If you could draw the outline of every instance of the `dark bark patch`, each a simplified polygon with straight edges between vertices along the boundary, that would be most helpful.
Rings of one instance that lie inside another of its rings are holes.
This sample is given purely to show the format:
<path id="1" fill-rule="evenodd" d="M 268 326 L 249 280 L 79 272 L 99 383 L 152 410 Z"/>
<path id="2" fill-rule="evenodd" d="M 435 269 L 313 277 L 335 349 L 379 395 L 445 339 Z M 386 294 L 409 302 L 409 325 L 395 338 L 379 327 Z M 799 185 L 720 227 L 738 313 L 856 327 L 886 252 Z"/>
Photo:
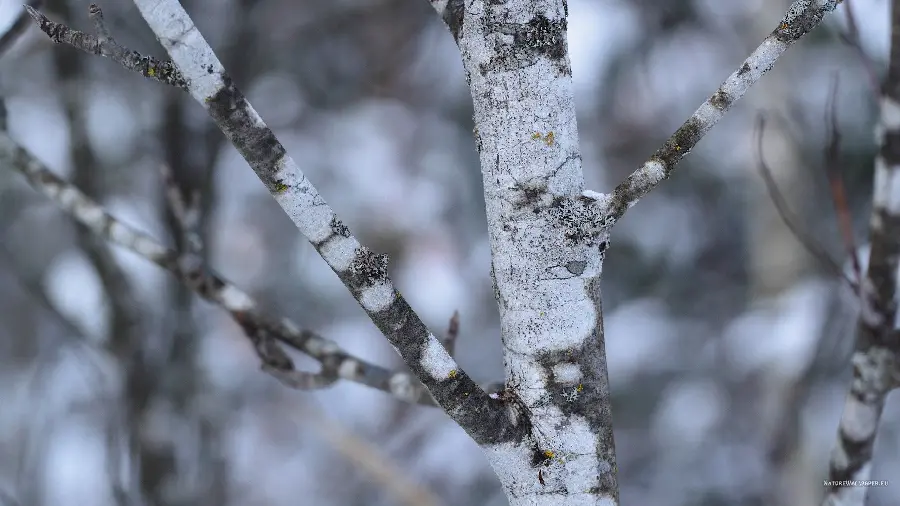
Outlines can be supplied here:
<path id="1" fill-rule="evenodd" d="M 251 166 L 270 193 L 278 193 L 288 190 L 289 183 L 276 177 L 278 170 L 278 162 L 285 156 L 286 151 L 269 128 L 265 125 L 259 126 L 246 99 L 227 74 L 222 73 L 224 85 L 216 94 L 206 100 L 210 115 L 222 127 L 225 134 Z"/>

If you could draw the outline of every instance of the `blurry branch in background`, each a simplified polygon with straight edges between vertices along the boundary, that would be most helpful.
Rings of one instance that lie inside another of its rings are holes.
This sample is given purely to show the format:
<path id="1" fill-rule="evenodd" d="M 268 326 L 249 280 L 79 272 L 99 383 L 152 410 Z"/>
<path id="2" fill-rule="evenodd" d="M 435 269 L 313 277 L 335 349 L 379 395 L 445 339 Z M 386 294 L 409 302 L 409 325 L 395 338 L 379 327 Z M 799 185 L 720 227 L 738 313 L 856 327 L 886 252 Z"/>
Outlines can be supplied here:
<path id="1" fill-rule="evenodd" d="M 661 148 L 614 189 L 611 195 L 601 201 L 604 206 L 605 225 L 611 227 L 634 204 L 670 176 L 675 167 L 746 92 L 754 84 L 773 67 L 778 58 L 794 43 L 818 25 L 827 13 L 835 9 L 842 0 L 797 0 L 792 3 L 784 17 L 774 30 L 724 82 L 665 143 Z"/>
<path id="2" fill-rule="evenodd" d="M 809 235 L 799 221 L 798 217 L 791 211 L 787 202 L 776 183 L 771 169 L 764 159 L 763 140 L 767 118 L 762 113 L 757 116 L 756 128 L 758 167 L 770 197 L 779 215 L 783 222 L 807 251 L 827 268 L 830 274 L 845 281 L 854 292 L 858 295 L 861 275 L 852 228 L 851 212 L 846 197 L 845 187 L 840 170 L 840 135 L 837 126 L 836 110 L 838 83 L 836 75 L 832 85 L 826 115 L 826 123 L 828 127 L 828 142 L 825 148 L 825 167 L 831 195 L 838 221 L 838 226 L 853 267 L 853 277 L 848 277 L 844 270 L 815 238 Z"/>
<path id="3" fill-rule="evenodd" d="M 803 447 L 808 439 L 805 433 L 803 415 L 815 386 L 826 380 L 843 376 L 848 363 L 850 347 L 846 339 L 849 321 L 841 294 L 836 291 L 831 293 L 825 312 L 826 317 L 819 329 L 819 336 L 814 351 L 804 365 L 784 387 L 784 394 L 777 417 L 767 438 L 766 462 L 772 480 L 765 480 L 759 491 L 761 500 L 757 503 L 772 506 L 794 506 L 797 499 L 796 491 L 790 492 L 797 487 L 797 473 L 795 469 L 804 459 L 810 448 Z M 810 489 L 819 489 L 816 485 L 810 483 Z"/>
<path id="4" fill-rule="evenodd" d="M 846 277 L 841 267 L 832 259 L 827 251 L 812 237 L 804 230 L 803 226 L 798 224 L 799 219 L 790 209 L 783 195 L 777 186 L 771 170 L 764 158 L 763 141 L 766 123 L 765 114 L 758 114 L 756 128 L 758 167 L 770 197 L 774 204 L 779 215 L 784 223 L 808 252 L 815 258 L 828 268 L 831 274 L 844 279 L 853 286 L 853 281 Z"/>
<path id="5" fill-rule="evenodd" d="M 22 11 L 13 23 L 0 37 L 0 58 L 2 58 L 3 54 L 12 46 L 30 25 L 28 11 Z M 38 8 L 42 7 L 42 0 L 31 0 L 27 3 L 29 7 Z"/>
<path id="6" fill-rule="evenodd" d="M 829 480 L 833 481 L 826 489 L 825 506 L 864 506 L 867 488 L 847 486 L 846 480 L 870 480 L 874 447 L 887 395 L 900 385 L 900 336 L 896 329 L 898 269 L 900 262 L 900 0 L 892 0 L 891 5 L 891 45 L 888 71 L 881 88 L 880 115 L 876 129 L 878 148 L 874 166 L 872 210 L 869 222 L 870 255 L 865 275 L 860 284 L 861 311 L 859 315 L 855 347 L 852 357 L 853 375 L 846 398 L 829 467 Z"/>
<path id="7" fill-rule="evenodd" d="M 304 428 L 309 428 L 316 432 L 338 452 L 370 476 L 380 485 L 395 496 L 400 504 L 408 506 L 439 506 L 443 503 L 430 491 L 408 478 L 406 472 L 394 466 L 388 458 L 371 445 L 348 431 L 339 421 L 325 418 L 323 414 L 312 412 L 312 409 L 288 411 L 290 417 L 302 418 Z"/>
<path id="8" fill-rule="evenodd" d="M 131 227 L 111 216 L 78 189 L 54 174 L 4 132 L 0 132 L 0 164 L 24 174 L 35 189 L 52 199 L 75 219 L 110 242 L 130 250 L 169 271 L 204 299 L 227 310 L 252 342 L 265 370 L 286 384 L 299 389 L 314 389 L 329 386 L 339 379 L 351 380 L 389 393 L 403 401 L 428 405 L 434 405 L 422 385 L 407 373 L 391 371 L 376 365 L 369 364 L 348 354 L 335 343 L 308 330 L 302 329 L 288 319 L 277 320 L 264 316 L 250 296 L 209 269 L 199 257 L 190 251 L 177 252 L 160 244 L 150 236 Z M 320 362 L 322 370 L 317 373 L 294 370 L 292 361 L 276 341 L 289 345 Z M 182 216 L 190 217 L 186 208 Z M 168 195 L 175 194 L 170 188 Z"/>

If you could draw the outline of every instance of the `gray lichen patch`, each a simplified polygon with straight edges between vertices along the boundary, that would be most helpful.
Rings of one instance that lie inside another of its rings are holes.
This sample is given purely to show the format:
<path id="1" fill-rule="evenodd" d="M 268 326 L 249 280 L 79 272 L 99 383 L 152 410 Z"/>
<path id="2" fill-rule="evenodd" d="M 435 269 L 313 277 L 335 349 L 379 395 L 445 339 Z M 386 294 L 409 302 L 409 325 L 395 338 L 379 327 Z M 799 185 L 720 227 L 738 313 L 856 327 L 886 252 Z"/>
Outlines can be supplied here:
<path id="1" fill-rule="evenodd" d="M 838 0 L 831 0 L 823 7 L 819 6 L 817 1 L 796 2 L 792 5 L 779 25 L 771 34 L 780 41 L 790 43 L 796 41 L 809 32 L 820 23 L 825 14 L 834 9 L 835 5 L 841 2 Z"/>
<path id="2" fill-rule="evenodd" d="M 571 69 L 567 56 L 566 35 L 567 23 L 565 18 L 552 20 L 540 12 L 526 23 L 518 23 L 500 22 L 488 23 L 487 33 L 496 34 L 495 56 L 486 64 L 481 64 L 480 69 L 483 74 L 493 71 L 509 71 L 534 65 L 540 56 L 547 58 L 561 75 L 571 75 Z"/>
<path id="3" fill-rule="evenodd" d="M 335 216 L 333 216 L 330 225 L 331 231 L 335 234 L 344 237 L 350 237 L 351 235 L 349 228 L 339 219 Z"/>
<path id="4" fill-rule="evenodd" d="M 542 54 L 555 61 L 564 58 L 566 54 L 566 45 L 565 36 L 567 23 L 565 19 L 561 19 L 552 21 L 542 14 L 538 14 L 527 23 L 524 28 L 516 33 L 514 42 L 517 47 L 522 49 L 536 52 Z"/>
<path id="5" fill-rule="evenodd" d="M 662 163 L 665 169 L 666 177 L 672 169 L 696 144 L 703 136 L 708 127 L 695 117 L 692 116 L 680 127 L 652 157 Z"/>
<path id="6" fill-rule="evenodd" d="M 575 199 L 568 197 L 556 197 L 548 210 L 549 216 L 560 225 L 564 238 L 572 243 L 587 242 L 592 242 L 599 239 L 603 232 L 600 211 L 595 205 L 582 199 Z"/>
<path id="7" fill-rule="evenodd" d="M 275 194 L 289 190 L 287 183 L 279 177 L 279 161 L 286 155 L 286 151 L 274 134 L 259 118 L 246 99 L 227 74 L 223 73 L 222 78 L 224 84 L 216 94 L 206 100 L 210 115 L 223 129 L 229 139 L 251 166 L 270 193 Z"/>
<path id="8" fill-rule="evenodd" d="M 384 254 L 377 254 L 363 245 L 357 251 L 356 255 L 348 270 L 351 286 L 358 288 L 371 286 L 384 280 L 388 277 L 387 274 L 388 256 Z"/>

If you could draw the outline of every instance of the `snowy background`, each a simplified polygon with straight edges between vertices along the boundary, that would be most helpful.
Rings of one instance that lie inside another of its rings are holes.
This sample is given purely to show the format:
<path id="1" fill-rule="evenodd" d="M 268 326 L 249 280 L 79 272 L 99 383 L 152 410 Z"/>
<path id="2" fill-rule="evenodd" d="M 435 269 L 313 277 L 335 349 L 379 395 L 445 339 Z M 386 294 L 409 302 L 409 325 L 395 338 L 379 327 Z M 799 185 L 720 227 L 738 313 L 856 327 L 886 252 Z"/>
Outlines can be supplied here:
<path id="1" fill-rule="evenodd" d="M 826 23 L 788 52 L 659 188 L 630 211 L 616 228 L 604 268 L 604 304 L 622 504 L 635 505 L 818 505 L 847 384 L 856 308 L 850 295 L 782 224 L 758 174 L 753 127 L 758 112 L 769 114 L 764 150 L 779 186 L 806 229 L 841 263 L 845 261 L 824 174 L 825 118 L 831 79 L 840 76 L 837 115 L 843 140 L 841 166 L 856 221 L 857 241 L 864 242 L 871 188 L 875 103 L 862 60 L 840 38 L 847 1 Z M 386 394 L 347 382 L 315 393 L 291 391 L 260 371 L 257 359 L 228 314 L 185 293 L 165 272 L 126 251 L 109 250 L 126 276 L 141 331 L 137 344 L 122 338 L 123 299 L 104 286 L 100 247 L 16 174 L 0 169 L 0 504 L 45 505 L 157 504 L 162 505 L 504 505 L 506 500 L 478 447 L 440 411 L 396 402 Z M 502 380 L 498 315 L 489 280 L 490 256 L 468 91 L 453 38 L 424 0 L 182 0 L 244 93 L 333 208 L 368 247 L 391 256 L 390 270 L 400 290 L 431 329 L 443 329 L 455 309 L 462 315 L 457 359 L 479 382 Z M 0 93 L 7 101 L 11 134 L 58 173 L 70 178 L 124 221 L 172 244 L 172 224 L 164 212 L 158 164 L 169 163 L 181 183 L 204 192 L 206 251 L 214 268 L 259 299 L 269 312 L 288 316 L 374 363 L 399 369 L 400 360 L 331 271 L 299 234 L 246 164 L 187 95 L 131 74 L 111 61 L 53 44 L 33 26 L 0 61 Z M 569 38 L 586 179 L 590 189 L 607 192 L 659 146 L 777 24 L 788 0 L 570 0 Z M 892 398 L 877 445 L 873 478 L 893 483 L 870 491 L 871 506 L 896 505 L 900 496 L 900 408 Z M 863 48 L 879 73 L 887 65 L 889 6 L 887 0 L 853 0 Z M 158 56 L 165 55 L 129 1 L 101 2 L 112 36 L 129 48 Z M 43 10 L 51 19 L 90 31 L 86 0 L 48 0 Z M 0 0 L 0 31 L 19 15 L 22 0 Z M 144 369 L 125 371 L 123 355 Z"/>

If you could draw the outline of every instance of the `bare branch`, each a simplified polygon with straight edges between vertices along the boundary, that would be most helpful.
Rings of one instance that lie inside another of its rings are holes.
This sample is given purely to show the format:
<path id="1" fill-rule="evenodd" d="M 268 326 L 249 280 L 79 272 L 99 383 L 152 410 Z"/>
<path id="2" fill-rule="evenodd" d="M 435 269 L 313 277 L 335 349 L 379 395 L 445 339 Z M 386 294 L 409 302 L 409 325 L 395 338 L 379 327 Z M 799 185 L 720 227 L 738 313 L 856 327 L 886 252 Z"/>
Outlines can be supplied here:
<path id="1" fill-rule="evenodd" d="M 900 384 L 900 343 L 896 331 L 898 267 L 900 263 L 900 2 L 893 1 L 891 17 L 891 46 L 889 68 L 882 89 L 879 124 L 876 129 L 880 149 L 875 161 L 873 206 L 869 227 L 871 248 L 867 271 L 860 290 L 861 308 L 854 351 L 852 356 L 853 376 L 847 396 L 829 466 L 829 482 L 823 504 L 827 506 L 864 506 L 867 488 L 851 486 L 850 480 L 870 480 L 875 441 L 887 395 Z"/>
<path id="2" fill-rule="evenodd" d="M 837 112 L 838 80 L 836 75 L 833 80 L 831 94 L 829 99 L 830 105 L 826 110 L 826 124 L 828 125 L 829 139 L 826 149 L 826 171 L 833 202 L 838 220 L 839 229 L 853 269 L 854 278 L 849 280 L 851 288 L 859 295 L 862 281 L 862 274 L 856 247 L 853 230 L 851 212 L 846 195 L 845 187 L 840 167 L 840 132 L 837 125 Z"/>
<path id="3" fill-rule="evenodd" d="M 160 171 L 164 185 L 167 203 L 178 225 L 178 230 L 180 237 L 180 244 L 184 245 L 187 254 L 201 256 L 203 249 L 203 244 L 198 229 L 200 222 L 202 205 L 200 191 L 193 191 L 189 202 L 186 202 L 182 193 L 175 181 L 169 167 L 165 164 L 160 164 Z"/>
<path id="4" fill-rule="evenodd" d="M 817 26 L 828 12 L 833 10 L 842 0 L 794 0 L 782 20 L 773 31 L 751 54 L 665 143 L 655 154 L 617 186 L 608 198 L 601 200 L 605 206 L 605 225 L 610 226 L 641 198 L 670 176 L 676 164 L 684 158 L 747 90 L 772 68 L 777 60 L 790 46 Z"/>
<path id="5" fill-rule="evenodd" d="M 844 279 L 854 287 L 855 283 L 847 279 L 841 267 L 832 259 L 827 251 L 812 237 L 808 235 L 802 226 L 798 224 L 799 220 L 791 211 L 783 195 L 780 191 L 769 167 L 765 160 L 763 150 L 763 138 L 765 127 L 765 116 L 760 114 L 757 119 L 756 129 L 758 162 L 759 170 L 771 199 L 782 221 L 807 251 L 815 258 L 824 264 L 833 275 Z"/>
<path id="6" fill-rule="evenodd" d="M 295 388 L 320 388 L 334 382 L 337 378 L 351 380 L 389 393 L 400 400 L 428 405 L 434 405 L 424 386 L 408 373 L 390 371 L 349 355 L 335 343 L 308 330 L 302 329 L 288 319 L 271 319 L 257 309 L 257 304 L 249 295 L 207 268 L 197 256 L 189 252 L 181 254 L 160 244 L 156 240 L 109 215 L 97 204 L 75 187 L 54 174 L 4 132 L 0 134 L 0 165 L 9 167 L 23 174 L 35 189 L 49 197 L 81 224 L 113 243 L 130 250 L 169 271 L 204 299 L 227 310 L 252 341 L 265 369 L 278 379 Z M 306 354 L 320 362 L 322 369 L 318 374 L 294 370 L 292 361 L 274 341 L 278 340 Z"/>
<path id="7" fill-rule="evenodd" d="M 90 9 L 91 18 L 100 31 L 99 37 L 75 30 L 61 24 L 50 21 L 46 16 L 30 6 L 25 6 L 26 10 L 42 31 L 48 35 L 53 42 L 66 44 L 88 53 L 100 55 L 110 58 L 129 70 L 136 72 L 145 77 L 186 90 L 188 89 L 184 78 L 172 62 L 164 62 L 151 56 L 145 56 L 119 45 L 111 38 L 103 25 L 102 13 L 96 4 L 91 4 Z"/>

